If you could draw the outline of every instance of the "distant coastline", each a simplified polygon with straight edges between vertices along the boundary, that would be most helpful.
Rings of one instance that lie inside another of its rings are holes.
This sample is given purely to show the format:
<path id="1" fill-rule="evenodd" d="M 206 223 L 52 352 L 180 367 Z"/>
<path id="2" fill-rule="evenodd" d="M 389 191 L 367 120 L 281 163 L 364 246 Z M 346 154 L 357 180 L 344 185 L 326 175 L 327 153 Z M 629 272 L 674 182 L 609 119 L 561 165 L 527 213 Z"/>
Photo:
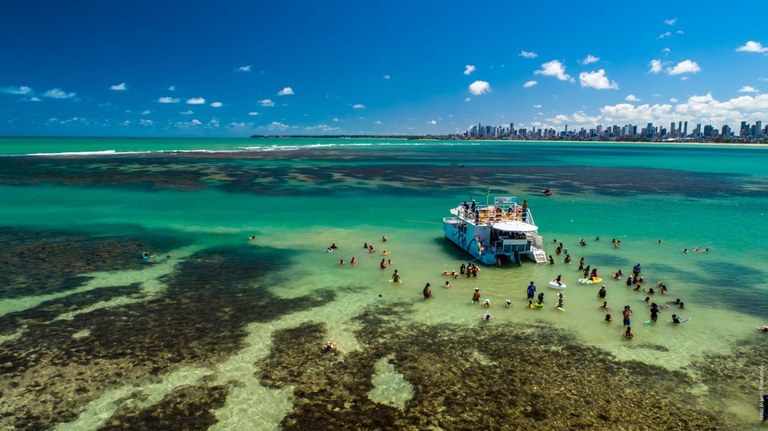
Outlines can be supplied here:
<path id="1" fill-rule="evenodd" d="M 515 142 L 570 143 L 624 144 L 680 145 L 720 146 L 768 147 L 768 142 L 760 142 L 736 140 L 699 141 L 689 140 L 617 140 L 595 139 L 509 139 L 487 138 L 468 138 L 461 135 L 251 135 L 250 139 L 379 139 L 402 140 L 425 140 L 429 141 L 446 140 L 472 142 L 470 141 L 485 142 Z"/>

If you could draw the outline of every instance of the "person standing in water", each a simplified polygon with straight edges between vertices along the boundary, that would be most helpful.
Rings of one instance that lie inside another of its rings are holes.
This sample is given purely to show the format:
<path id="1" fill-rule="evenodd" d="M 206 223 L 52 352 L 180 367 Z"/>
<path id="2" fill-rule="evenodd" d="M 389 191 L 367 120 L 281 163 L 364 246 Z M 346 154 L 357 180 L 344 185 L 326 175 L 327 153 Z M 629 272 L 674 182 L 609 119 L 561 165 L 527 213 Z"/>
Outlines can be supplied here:
<path id="1" fill-rule="evenodd" d="M 471 303 L 480 302 L 481 296 L 480 291 L 478 287 L 475 287 L 473 293 Z"/>
<path id="2" fill-rule="evenodd" d="M 527 288 L 527 299 L 532 300 L 534 297 L 537 289 L 533 281 L 532 280 Z"/>
<path id="3" fill-rule="evenodd" d="M 396 268 L 392 276 L 392 281 L 396 283 L 398 283 L 401 281 L 401 277 Z"/>
<path id="4" fill-rule="evenodd" d="M 423 290 L 423 294 L 425 299 L 429 299 L 432 298 L 432 294 L 431 287 L 430 283 L 426 283 L 426 284 Z"/>
<path id="5" fill-rule="evenodd" d="M 628 326 L 630 325 L 630 318 L 632 314 L 632 311 L 629 305 L 625 305 L 623 312 L 623 325 Z"/>

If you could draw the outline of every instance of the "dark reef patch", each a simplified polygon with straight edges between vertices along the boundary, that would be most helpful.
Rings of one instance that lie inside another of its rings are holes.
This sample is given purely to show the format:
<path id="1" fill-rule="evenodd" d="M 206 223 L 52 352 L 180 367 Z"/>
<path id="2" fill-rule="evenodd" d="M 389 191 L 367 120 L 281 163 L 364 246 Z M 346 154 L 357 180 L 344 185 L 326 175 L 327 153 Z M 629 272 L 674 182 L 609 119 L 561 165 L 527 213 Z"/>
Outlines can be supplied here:
<path id="1" fill-rule="evenodd" d="M 276 275 L 275 268 L 289 268 L 291 255 L 285 251 L 248 246 L 204 250 L 181 262 L 165 280 L 167 287 L 158 297 L 144 302 L 79 314 L 71 320 L 48 321 L 36 320 L 27 321 L 23 336 L 0 344 L 0 391 L 3 401 L 0 405 L 0 428 L 21 429 L 46 429 L 57 423 L 74 420 L 85 405 L 109 388 L 139 383 L 186 365 L 209 366 L 219 362 L 241 348 L 247 323 L 268 321 L 289 313 L 315 307 L 334 299 L 333 291 L 321 291 L 306 297 L 284 299 L 273 296 L 264 284 L 266 274 Z M 80 300 L 89 301 L 112 298 L 114 291 L 99 288 Z M 181 407 L 172 407 L 167 415 L 181 415 L 179 420 L 186 420 Z M 171 402 L 177 406 L 184 403 L 183 397 Z M 90 334 L 83 337 L 72 337 L 84 331 Z"/>
<path id="2" fill-rule="evenodd" d="M 528 193 L 539 193 L 542 187 L 548 187 L 564 195 L 589 192 L 614 196 L 629 196 L 643 194 L 673 194 L 690 197 L 710 197 L 730 195 L 751 196 L 768 196 L 768 184 L 749 177 L 730 174 L 695 172 L 656 168 L 571 166 L 529 165 L 538 159 L 531 152 L 525 159 L 526 165 L 519 165 L 519 158 L 496 145 L 486 150 L 481 147 L 469 147 L 466 155 L 471 163 L 456 163 L 456 154 L 422 149 L 418 152 L 402 152 L 380 149 L 363 151 L 347 150 L 323 150 L 278 151 L 257 153 L 146 155 L 114 155 L 107 158 L 90 156 L 68 157 L 28 157 L 0 158 L 0 184 L 17 185 L 52 184 L 89 187 L 119 187 L 146 190 L 175 190 L 190 191 L 213 188 L 235 193 L 254 193 L 266 195 L 297 195 L 341 193 L 341 188 L 374 189 L 382 193 L 432 194 L 436 192 L 469 187 L 484 187 L 491 183 L 497 187 L 523 189 Z M 295 162 L 302 159 L 311 160 L 313 164 L 302 166 L 285 166 L 284 160 Z M 543 157 L 539 161 L 546 163 L 551 158 Z"/>
<path id="3" fill-rule="evenodd" d="M 372 307 L 357 318 L 362 327 L 356 334 L 366 347 L 339 357 L 321 351 L 319 343 L 326 337 L 321 325 L 309 324 L 274 334 L 272 354 L 262 362 L 261 382 L 272 387 L 294 386 L 297 399 L 293 411 L 280 424 L 284 430 L 325 429 L 343 430 L 362 429 L 481 429 L 494 430 L 517 429 L 551 430 L 570 429 L 698 429 L 711 430 L 728 429 L 729 425 L 714 414 L 701 408 L 686 390 L 694 383 L 686 374 L 632 361 L 621 362 L 599 349 L 579 345 L 563 331 L 544 325 L 523 326 L 491 325 L 469 328 L 453 325 L 402 324 L 399 318 L 410 311 L 407 306 Z M 375 362 L 394 353 L 393 365 L 414 387 L 414 396 L 402 410 L 372 402 L 366 395 L 372 388 L 371 375 Z M 487 359 L 479 362 L 477 352 Z"/>
<path id="4" fill-rule="evenodd" d="M 165 396 L 160 402 L 145 409 L 140 409 L 133 407 L 124 407 L 117 411 L 109 420 L 105 426 L 98 429 L 102 431 L 115 431 L 124 430 L 128 431 L 143 430 L 149 431 L 160 430 L 168 431 L 179 430 L 206 430 L 217 421 L 212 410 L 224 405 L 226 398 L 227 390 L 225 386 L 194 386 L 180 388 Z"/>
<path id="5" fill-rule="evenodd" d="M 81 274 L 97 271 L 136 269 L 146 266 L 147 263 L 140 258 L 140 252 L 147 250 L 161 254 L 184 243 L 179 240 L 155 235 L 149 240 L 126 237 L 91 237 L 80 234 L 49 231 L 26 231 L 13 228 L 5 227 L 0 229 L 0 263 L 4 269 L 0 273 L 0 299 L 47 294 L 69 290 L 84 284 L 89 279 Z"/>

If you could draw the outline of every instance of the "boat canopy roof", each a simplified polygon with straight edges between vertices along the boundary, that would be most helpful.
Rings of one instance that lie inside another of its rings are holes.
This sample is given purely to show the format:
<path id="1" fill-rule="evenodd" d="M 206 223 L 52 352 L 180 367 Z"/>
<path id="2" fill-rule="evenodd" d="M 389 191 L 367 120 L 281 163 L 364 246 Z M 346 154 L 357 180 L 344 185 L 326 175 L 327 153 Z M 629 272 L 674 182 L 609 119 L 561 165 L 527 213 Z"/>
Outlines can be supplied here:
<path id="1" fill-rule="evenodd" d="M 510 232 L 535 232 L 539 229 L 537 226 L 520 221 L 513 220 L 511 221 L 506 221 L 494 223 L 492 227 L 497 230 L 501 231 Z"/>

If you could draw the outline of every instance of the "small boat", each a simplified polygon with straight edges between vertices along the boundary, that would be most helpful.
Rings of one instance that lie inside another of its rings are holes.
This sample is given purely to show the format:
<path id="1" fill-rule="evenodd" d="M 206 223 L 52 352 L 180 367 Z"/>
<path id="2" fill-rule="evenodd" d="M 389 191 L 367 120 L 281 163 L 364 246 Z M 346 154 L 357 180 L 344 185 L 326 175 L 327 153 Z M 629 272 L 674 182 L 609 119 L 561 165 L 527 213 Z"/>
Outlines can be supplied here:
<path id="1" fill-rule="evenodd" d="M 492 205 L 479 205 L 473 201 L 471 205 L 464 202 L 450 210 L 452 217 L 443 217 L 443 226 L 444 236 L 479 261 L 487 265 L 500 265 L 504 260 L 521 264 L 521 257 L 526 256 L 538 263 L 547 263 L 547 258 L 543 248 L 543 238 L 539 235 L 530 210 L 525 203 L 519 205 L 515 197 L 495 197 Z"/>

